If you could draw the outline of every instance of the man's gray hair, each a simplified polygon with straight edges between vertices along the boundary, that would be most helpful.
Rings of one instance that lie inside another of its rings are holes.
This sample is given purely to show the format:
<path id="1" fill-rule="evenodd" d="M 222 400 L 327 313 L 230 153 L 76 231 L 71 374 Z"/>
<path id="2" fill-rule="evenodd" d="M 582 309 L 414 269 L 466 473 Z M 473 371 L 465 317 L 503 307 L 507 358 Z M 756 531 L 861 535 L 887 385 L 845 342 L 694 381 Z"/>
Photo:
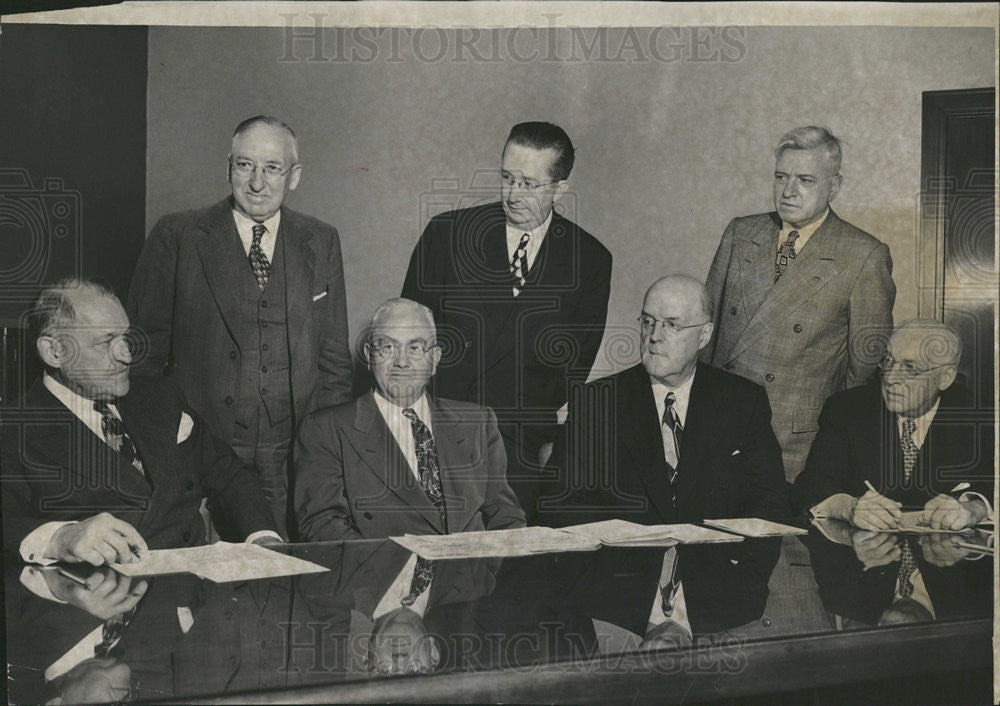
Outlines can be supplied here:
<path id="1" fill-rule="evenodd" d="M 293 162 L 298 164 L 298 149 L 297 138 L 291 127 L 283 121 L 272 116 L 264 115 L 257 115 L 242 121 L 235 129 L 233 135 L 233 143 L 242 133 L 259 124 L 263 124 L 286 131 L 291 139 Z"/>
<path id="2" fill-rule="evenodd" d="M 27 314 L 28 330 L 32 342 L 54 329 L 71 324 L 76 320 L 76 313 L 73 303 L 73 298 L 85 293 L 111 298 L 120 303 L 112 288 L 99 280 L 70 276 L 58 281 L 41 292 Z"/>
<path id="3" fill-rule="evenodd" d="M 824 127 L 816 126 L 796 127 L 784 135 L 780 140 L 775 150 L 775 160 L 787 149 L 799 149 L 803 150 L 822 149 L 833 167 L 834 174 L 839 174 L 842 156 L 842 143 L 840 139 L 834 136 L 830 130 Z"/>
<path id="4" fill-rule="evenodd" d="M 368 340 L 371 340 L 371 334 L 386 317 L 397 311 L 408 309 L 423 316 L 436 336 L 436 328 L 433 313 L 428 307 L 415 301 L 406 298 L 396 297 L 385 301 L 378 305 L 373 314 L 368 330 Z"/>
<path id="5" fill-rule="evenodd" d="M 954 327 L 935 319 L 923 318 L 914 318 L 903 322 L 894 329 L 893 335 L 900 332 L 917 332 L 921 334 L 920 351 L 921 358 L 936 365 L 952 365 L 957 366 L 960 362 L 963 348 L 962 341 Z"/>

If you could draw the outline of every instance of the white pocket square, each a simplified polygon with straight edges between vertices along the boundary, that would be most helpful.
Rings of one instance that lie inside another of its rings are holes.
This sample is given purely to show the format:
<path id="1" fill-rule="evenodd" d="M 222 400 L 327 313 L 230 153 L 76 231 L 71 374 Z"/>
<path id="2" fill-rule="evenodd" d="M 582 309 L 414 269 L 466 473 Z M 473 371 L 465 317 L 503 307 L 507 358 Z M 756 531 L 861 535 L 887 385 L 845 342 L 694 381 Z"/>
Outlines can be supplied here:
<path id="1" fill-rule="evenodd" d="M 324 291 L 312 297 L 312 301 L 317 301 L 321 299 L 327 295 L 328 291 L 324 289 Z"/>
<path id="2" fill-rule="evenodd" d="M 731 455 L 731 456 L 735 456 L 740 454 L 741 452 L 738 448 L 737 450 L 733 451 Z"/>
<path id="3" fill-rule="evenodd" d="M 190 435 L 193 429 L 193 419 L 186 413 L 182 412 L 177 435 L 177 444 L 184 442 Z"/>

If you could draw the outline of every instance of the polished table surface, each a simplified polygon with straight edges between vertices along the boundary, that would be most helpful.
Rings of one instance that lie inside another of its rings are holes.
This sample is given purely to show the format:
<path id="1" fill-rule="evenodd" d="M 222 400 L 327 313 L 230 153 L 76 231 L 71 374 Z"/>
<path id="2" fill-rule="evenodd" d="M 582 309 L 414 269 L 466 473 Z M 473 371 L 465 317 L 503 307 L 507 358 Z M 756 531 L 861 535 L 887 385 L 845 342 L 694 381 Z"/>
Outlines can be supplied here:
<path id="1" fill-rule="evenodd" d="M 749 541 L 780 558 L 763 595 L 730 572 L 734 544 L 685 546 L 681 561 L 717 579 L 708 591 L 693 579 L 684 585 L 693 641 L 644 643 L 642 638 L 659 585 L 663 548 L 616 548 L 505 559 L 468 559 L 436 562 L 422 617 L 403 610 L 372 621 L 374 611 L 413 555 L 390 540 L 286 545 L 279 550 L 330 568 L 329 572 L 218 585 L 186 574 L 130 580 L 107 569 L 89 572 L 89 590 L 54 571 L 28 567 L 4 557 L 8 701 L 37 704 L 61 695 L 65 702 L 122 700 L 219 702 L 440 701 L 689 702 L 860 681 L 989 668 L 992 663 L 992 558 L 956 546 L 954 535 L 872 535 L 832 521 L 804 536 Z M 133 614 L 118 622 L 120 639 L 101 657 L 93 649 L 118 604 L 144 583 L 146 589 Z M 919 574 L 914 596 L 902 600 L 897 591 L 903 541 L 907 542 Z M 983 533 L 961 541 L 985 544 Z M 423 665 L 427 673 L 405 673 Z"/>

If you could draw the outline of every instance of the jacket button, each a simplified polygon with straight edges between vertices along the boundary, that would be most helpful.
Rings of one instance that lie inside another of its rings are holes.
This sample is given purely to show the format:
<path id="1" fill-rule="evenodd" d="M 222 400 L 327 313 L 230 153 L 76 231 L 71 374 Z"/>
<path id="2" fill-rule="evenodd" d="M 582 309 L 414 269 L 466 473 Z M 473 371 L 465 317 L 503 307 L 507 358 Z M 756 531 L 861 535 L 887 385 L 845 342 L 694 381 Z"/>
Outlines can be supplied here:
<path id="1" fill-rule="evenodd" d="M 738 310 L 736 310 L 738 309 L 734 306 L 730 308 L 730 314 L 732 315 L 736 315 Z"/>
<path id="2" fill-rule="evenodd" d="M 370 512 L 364 512 L 363 515 L 364 518 L 368 520 L 371 520 L 373 516 L 372 515 Z"/>
<path id="3" fill-rule="evenodd" d="M 231 360 L 235 360 L 237 357 L 237 355 L 236 351 L 231 351 L 229 355 L 229 356 Z"/>
<path id="4" fill-rule="evenodd" d="M 267 373 L 267 366 L 262 366 L 261 371 L 263 373 Z"/>
<path id="5" fill-rule="evenodd" d="M 768 382 L 773 382 L 775 378 L 773 374 L 769 373 L 765 375 L 765 380 Z"/>
<path id="6" fill-rule="evenodd" d="M 803 330 L 801 324 L 795 324 L 793 327 L 794 332 L 799 333 Z"/>
<path id="7" fill-rule="evenodd" d="M 231 396 L 227 396 L 225 399 L 225 403 L 228 405 L 232 405 L 233 403 L 233 399 Z"/>
<path id="8" fill-rule="evenodd" d="M 761 625 L 762 623 L 763 627 L 768 628 L 772 625 L 772 622 L 770 618 L 769 618 L 764 617 L 761 621 Z"/>
<path id="9" fill-rule="evenodd" d="M 262 396 L 267 394 L 267 388 L 261 388 L 261 394 Z"/>
<path id="10" fill-rule="evenodd" d="M 466 349 L 471 348 L 471 341 L 466 341 L 464 345 Z"/>
<path id="11" fill-rule="evenodd" d="M 267 308 L 268 305 L 266 300 L 262 300 L 260 306 L 263 308 Z"/>
<path id="12" fill-rule="evenodd" d="M 266 321 L 260 323 L 261 328 L 267 328 L 267 324 L 268 325 Z"/>
<path id="13" fill-rule="evenodd" d="M 724 369 L 726 370 L 730 370 L 733 368 L 733 364 L 731 363 L 727 363 L 724 365 Z"/>
<path id="14" fill-rule="evenodd" d="M 261 347 L 263 351 L 267 351 L 269 348 L 268 344 L 267 343 L 263 343 Z"/>

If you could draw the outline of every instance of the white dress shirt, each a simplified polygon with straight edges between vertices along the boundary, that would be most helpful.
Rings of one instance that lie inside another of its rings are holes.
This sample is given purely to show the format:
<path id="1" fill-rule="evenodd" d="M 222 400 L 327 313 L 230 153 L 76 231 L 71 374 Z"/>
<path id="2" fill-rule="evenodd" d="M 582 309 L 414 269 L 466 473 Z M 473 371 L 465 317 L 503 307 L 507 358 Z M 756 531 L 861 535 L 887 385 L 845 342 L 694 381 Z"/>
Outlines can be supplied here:
<path id="1" fill-rule="evenodd" d="M 793 250 L 797 256 L 811 237 L 816 232 L 826 219 L 829 213 L 829 207 L 827 207 L 822 216 L 812 223 L 800 228 L 796 228 L 786 222 L 782 222 L 782 227 L 779 234 L 778 245 L 780 247 L 784 244 L 787 239 L 790 232 L 794 230 L 799 234 L 793 246 Z"/>
<path id="2" fill-rule="evenodd" d="M 530 230 L 520 229 L 507 222 L 506 227 L 506 239 L 508 258 L 508 263 L 512 260 L 523 235 L 527 232 L 530 236 L 526 250 L 527 269 L 530 270 L 533 265 L 539 250 L 544 239 L 552 219 L 551 210 L 548 217 L 538 226 Z M 527 274 L 527 270 L 523 274 Z"/>
<path id="3" fill-rule="evenodd" d="M 672 620 L 685 630 L 690 637 L 692 633 L 687 613 L 683 582 L 679 582 L 678 590 L 674 597 L 670 619 L 666 616 L 662 608 L 662 601 L 660 587 L 666 584 L 674 571 L 677 558 L 676 547 L 671 547 L 665 552 L 659 581 L 648 620 L 647 633 L 667 620 Z M 672 391 L 675 399 L 673 406 L 677 413 L 682 429 L 686 424 L 686 416 L 690 398 L 691 389 L 695 375 L 693 374 L 678 386 L 673 388 L 651 379 L 652 390 L 656 406 L 658 426 L 662 426 L 662 421 L 665 409 L 665 396 Z M 667 485 L 668 479 L 663 477 L 663 483 Z"/>
<path id="4" fill-rule="evenodd" d="M 274 215 L 262 223 L 265 227 L 265 231 L 262 237 L 260 246 L 269 262 L 273 262 L 273 256 L 281 214 L 280 208 Z M 258 224 L 234 208 L 233 213 L 234 219 L 244 250 L 248 256 L 253 241 L 253 226 Z"/>
<path id="5" fill-rule="evenodd" d="M 385 398 L 376 389 L 374 397 L 378 408 L 410 467 L 415 478 L 419 481 L 420 477 L 411 422 L 402 413 L 403 408 Z M 433 435 L 433 430 L 431 412 L 426 393 L 425 393 L 410 407 L 421 421 L 426 425 Z"/>
<path id="6" fill-rule="evenodd" d="M 409 593 L 417 562 L 417 555 L 412 553 L 409 559 L 381 599 L 372 616 L 373 621 L 386 614 L 402 607 L 402 601 Z M 422 617 L 425 613 L 430 592 L 430 583 L 409 608 Z"/>

